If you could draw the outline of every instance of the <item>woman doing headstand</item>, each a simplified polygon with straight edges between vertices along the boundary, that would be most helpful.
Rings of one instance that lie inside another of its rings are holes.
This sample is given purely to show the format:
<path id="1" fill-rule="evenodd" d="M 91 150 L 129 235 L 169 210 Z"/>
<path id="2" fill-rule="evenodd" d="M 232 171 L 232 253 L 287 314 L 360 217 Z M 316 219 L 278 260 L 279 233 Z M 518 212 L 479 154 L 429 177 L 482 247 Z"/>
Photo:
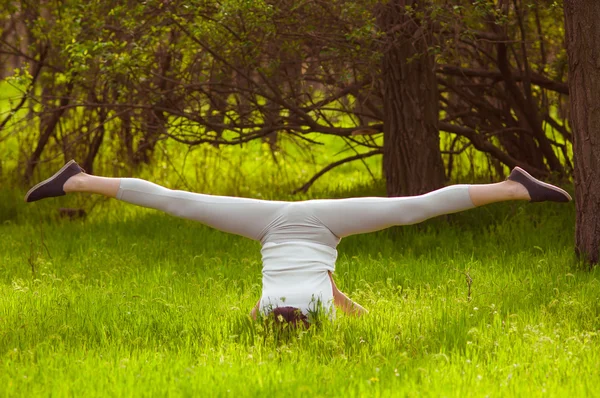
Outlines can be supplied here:
<path id="1" fill-rule="evenodd" d="M 328 200 L 312 200 L 295 202 L 273 201 L 208 195 L 169 189 L 144 180 L 132 178 L 108 178 L 86 174 L 73 159 L 51 177 L 35 186 L 26 194 L 25 201 L 30 202 L 74 192 L 95 193 L 145 207 L 161 210 L 172 215 L 201 222 L 213 228 L 259 241 L 262 245 L 262 296 L 252 312 L 253 317 L 260 311 L 265 315 L 277 308 L 299 309 L 304 315 L 322 305 L 325 311 L 334 311 L 333 303 L 346 313 L 359 314 L 365 311 L 337 289 L 331 277 L 337 257 L 337 246 L 341 238 L 351 235 L 376 231 L 393 226 L 414 224 L 439 215 L 453 213 L 496 202 L 518 200 L 567 202 L 572 199 L 567 192 L 557 187 L 537 180 L 520 168 L 514 168 L 507 180 L 499 183 L 476 185 L 452 185 L 423 195 L 410 197 L 370 197 Z"/>

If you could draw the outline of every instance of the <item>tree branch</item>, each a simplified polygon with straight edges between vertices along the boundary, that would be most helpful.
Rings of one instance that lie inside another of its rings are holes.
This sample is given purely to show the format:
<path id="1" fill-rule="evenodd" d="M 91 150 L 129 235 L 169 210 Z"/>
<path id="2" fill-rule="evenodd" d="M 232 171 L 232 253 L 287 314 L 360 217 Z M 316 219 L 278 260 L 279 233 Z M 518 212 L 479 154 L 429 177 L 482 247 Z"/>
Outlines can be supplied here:
<path id="1" fill-rule="evenodd" d="M 487 70 L 481 69 L 463 68 L 450 65 L 441 65 L 436 70 L 436 72 L 447 75 L 466 77 L 477 77 L 493 79 L 493 80 L 498 81 L 504 80 L 502 73 L 498 71 Z M 569 93 L 568 84 L 552 80 L 536 72 L 531 72 L 531 83 L 543 88 L 562 94 L 568 95 Z M 513 74 L 512 77 L 514 81 L 523 81 L 525 77 Z"/>
<path id="2" fill-rule="evenodd" d="M 311 178 L 310 180 L 301 187 L 293 191 L 292 194 L 296 194 L 300 192 L 306 193 L 309 188 L 313 185 L 315 181 L 329 171 L 336 167 L 341 165 L 355 160 L 364 159 L 378 154 L 382 154 L 384 152 L 381 150 L 374 150 L 366 153 L 353 156 L 334 162 L 325 167 Z"/>

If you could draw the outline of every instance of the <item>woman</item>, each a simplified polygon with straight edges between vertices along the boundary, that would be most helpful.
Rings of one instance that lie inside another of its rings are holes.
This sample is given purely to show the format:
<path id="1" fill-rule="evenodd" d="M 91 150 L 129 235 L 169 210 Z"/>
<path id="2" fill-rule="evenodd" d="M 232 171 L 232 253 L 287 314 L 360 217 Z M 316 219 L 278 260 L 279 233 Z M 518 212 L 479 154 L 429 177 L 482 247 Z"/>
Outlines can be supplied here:
<path id="1" fill-rule="evenodd" d="M 517 166 L 506 180 L 500 183 L 476 185 L 453 185 L 420 196 L 388 198 L 376 197 L 290 202 L 216 196 L 171 190 L 141 179 L 129 178 L 108 178 L 86 174 L 75 161 L 71 160 L 51 177 L 32 188 L 25 197 L 26 202 L 78 192 L 95 193 L 145 207 L 161 210 L 172 215 L 197 221 L 217 229 L 260 241 L 262 245 L 263 277 L 262 296 L 251 313 L 254 318 L 258 312 L 279 314 L 289 321 L 306 320 L 306 315 L 321 308 L 333 315 L 334 304 L 346 313 L 359 315 L 365 311 L 361 306 L 353 302 L 336 288 L 331 275 L 335 268 L 337 253 L 336 248 L 341 238 L 351 235 L 375 231 L 393 226 L 414 224 L 439 215 L 453 213 L 496 202 L 516 200 L 568 202 L 572 197 L 560 188 L 539 181 Z"/>

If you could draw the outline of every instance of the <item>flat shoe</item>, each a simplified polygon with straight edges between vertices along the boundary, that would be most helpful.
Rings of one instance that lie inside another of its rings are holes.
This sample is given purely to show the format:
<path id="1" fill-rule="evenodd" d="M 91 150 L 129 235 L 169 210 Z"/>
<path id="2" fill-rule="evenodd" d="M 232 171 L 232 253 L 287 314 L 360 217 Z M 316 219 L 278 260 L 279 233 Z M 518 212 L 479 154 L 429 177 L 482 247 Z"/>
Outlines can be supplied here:
<path id="1" fill-rule="evenodd" d="M 518 182 L 526 188 L 530 196 L 532 202 L 541 202 L 545 201 L 562 202 L 568 202 L 572 200 L 571 196 L 564 190 L 551 184 L 545 183 L 536 179 L 520 167 L 515 167 L 508 178 L 508 180 Z"/>
<path id="2" fill-rule="evenodd" d="M 25 202 L 32 202 L 51 197 L 54 197 L 66 195 L 63 189 L 65 182 L 74 175 L 84 172 L 84 171 L 73 159 L 67 163 L 57 172 L 52 176 L 36 185 L 28 191 L 25 197 Z"/>

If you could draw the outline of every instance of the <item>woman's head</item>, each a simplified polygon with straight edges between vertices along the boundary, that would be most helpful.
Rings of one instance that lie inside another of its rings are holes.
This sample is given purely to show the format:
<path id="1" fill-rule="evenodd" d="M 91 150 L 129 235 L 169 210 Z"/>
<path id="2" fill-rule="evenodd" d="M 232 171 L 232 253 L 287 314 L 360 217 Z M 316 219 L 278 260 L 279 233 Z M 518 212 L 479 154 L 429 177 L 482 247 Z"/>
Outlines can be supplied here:
<path id="1" fill-rule="evenodd" d="M 308 318 L 299 308 L 287 306 L 285 307 L 274 307 L 269 316 L 273 316 L 274 322 L 277 324 L 288 324 L 292 326 L 303 326 L 307 329 L 310 325 Z"/>

